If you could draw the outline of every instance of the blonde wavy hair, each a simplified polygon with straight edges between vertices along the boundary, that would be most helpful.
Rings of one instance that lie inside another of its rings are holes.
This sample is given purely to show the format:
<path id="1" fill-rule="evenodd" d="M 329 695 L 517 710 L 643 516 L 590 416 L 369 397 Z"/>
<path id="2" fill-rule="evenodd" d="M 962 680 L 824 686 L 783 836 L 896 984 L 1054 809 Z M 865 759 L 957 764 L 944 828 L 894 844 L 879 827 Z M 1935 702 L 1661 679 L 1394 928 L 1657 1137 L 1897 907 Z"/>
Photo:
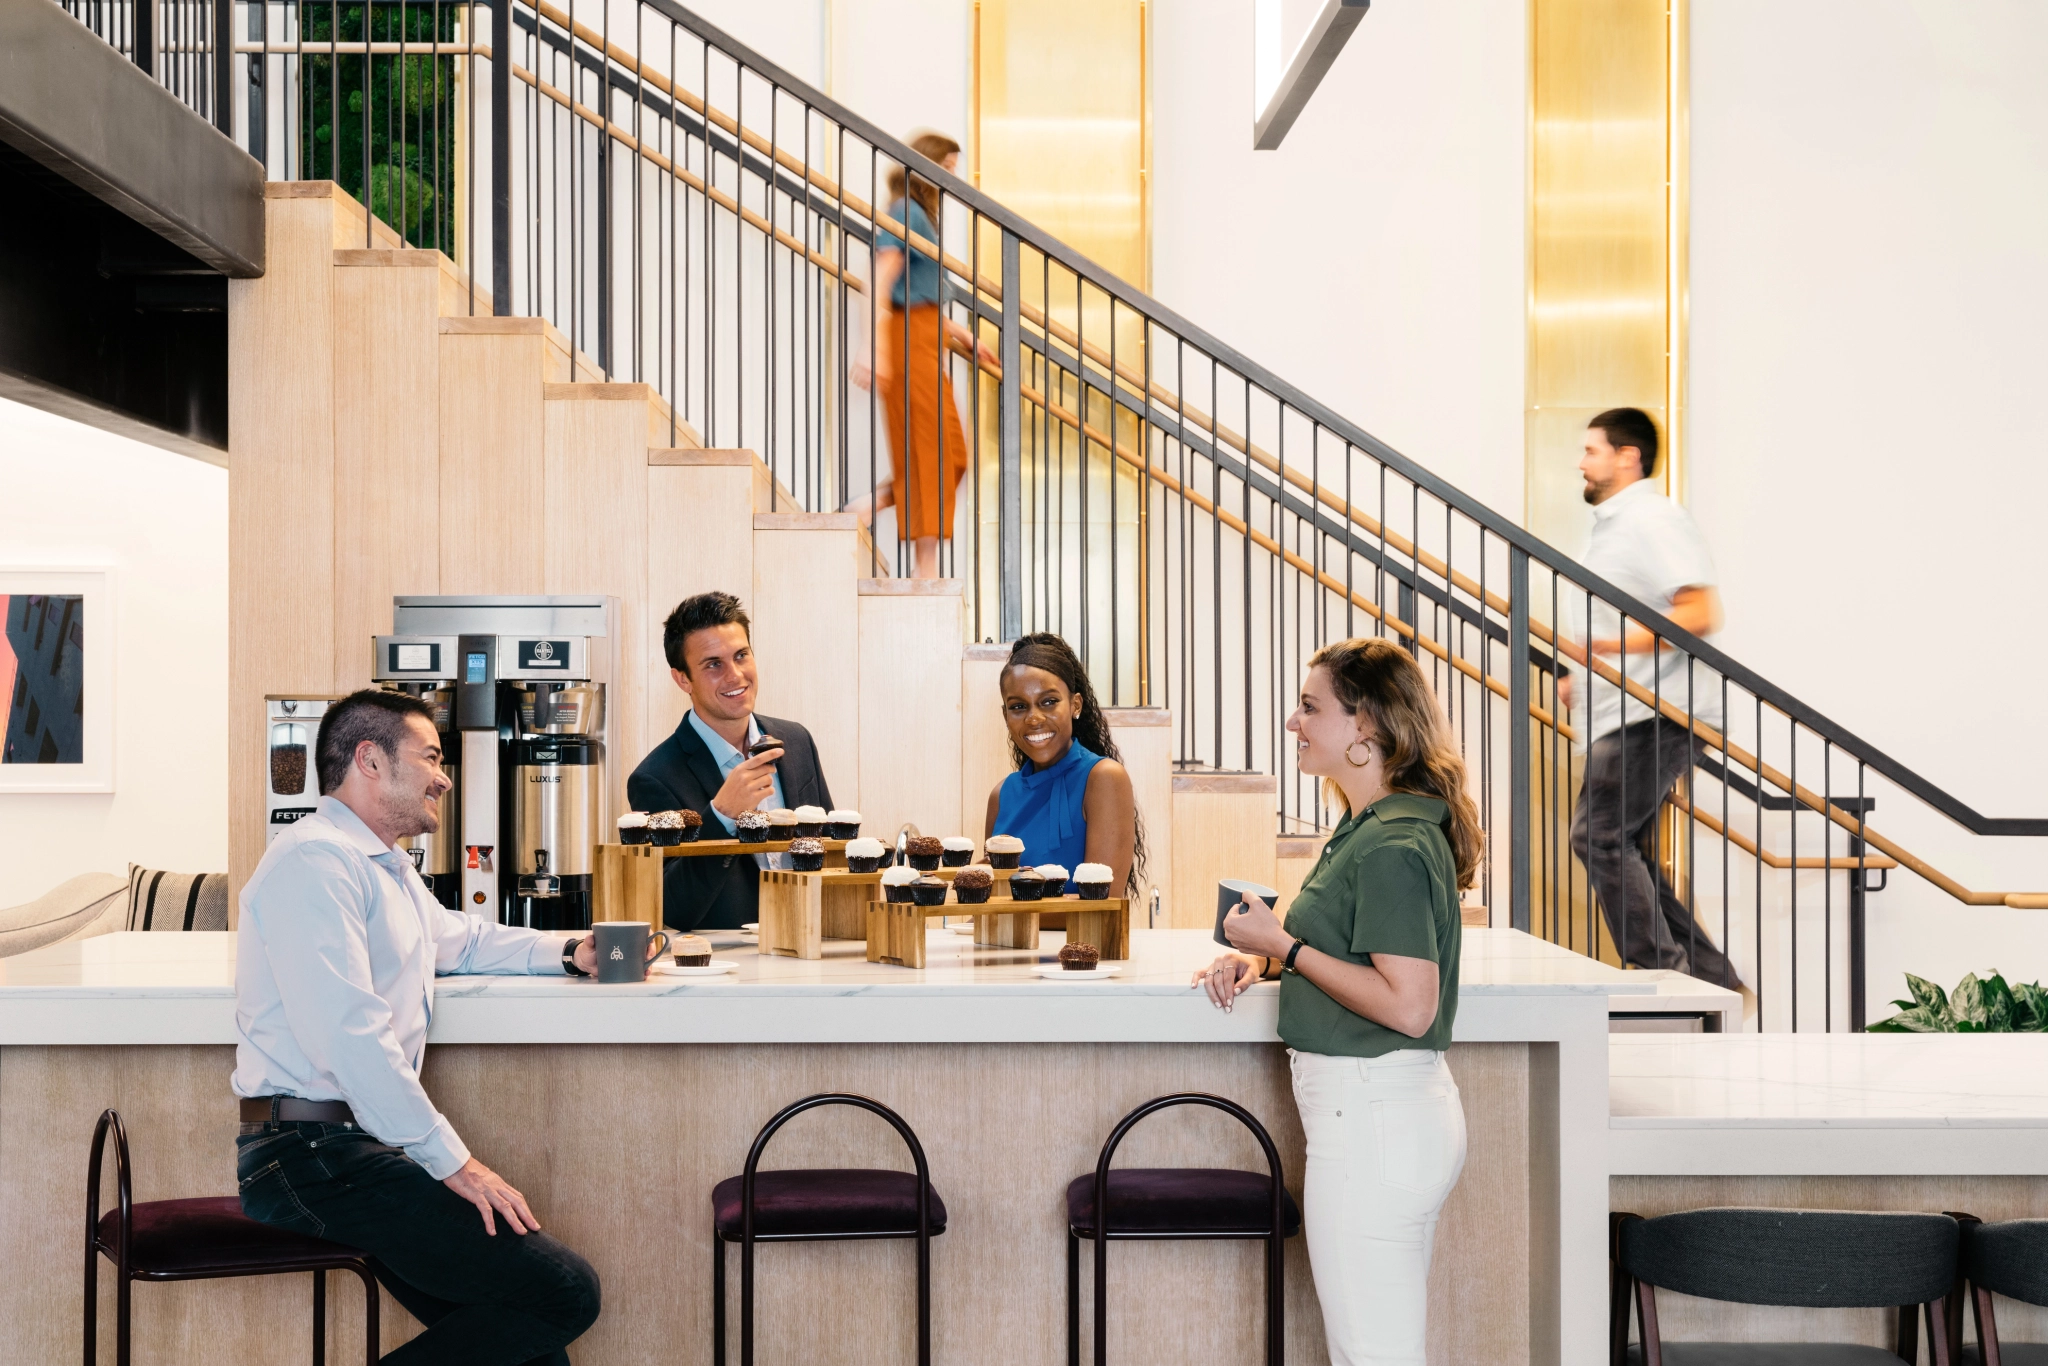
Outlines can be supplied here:
<path id="1" fill-rule="evenodd" d="M 1473 886 L 1485 843 L 1477 808 L 1466 790 L 1465 766 L 1447 721 L 1422 670 L 1402 647 L 1386 639 L 1358 638 L 1331 643 L 1315 653 L 1308 664 L 1325 669 L 1338 704 L 1349 716 L 1365 715 L 1373 724 L 1391 790 L 1440 798 L 1449 806 L 1449 837 L 1461 890 Z M 1349 806 L 1341 791 L 1326 781 L 1333 803 Z"/>

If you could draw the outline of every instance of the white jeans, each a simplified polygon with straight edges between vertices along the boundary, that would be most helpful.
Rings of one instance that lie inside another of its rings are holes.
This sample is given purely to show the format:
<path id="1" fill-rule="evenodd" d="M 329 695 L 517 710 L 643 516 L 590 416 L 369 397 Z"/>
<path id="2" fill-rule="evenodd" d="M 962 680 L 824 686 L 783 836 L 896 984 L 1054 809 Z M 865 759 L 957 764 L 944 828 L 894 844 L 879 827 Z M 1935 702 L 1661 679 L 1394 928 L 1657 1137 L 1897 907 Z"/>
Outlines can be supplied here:
<path id="1" fill-rule="evenodd" d="M 1307 1145 L 1303 1211 L 1309 1255 L 1333 1366 L 1423 1366 L 1427 1280 L 1440 1209 L 1462 1171 L 1466 1155 L 1466 1127 L 1458 1090 L 1441 1052 L 1417 1049 L 1364 1059 L 1290 1051 L 1294 1091 Z"/>

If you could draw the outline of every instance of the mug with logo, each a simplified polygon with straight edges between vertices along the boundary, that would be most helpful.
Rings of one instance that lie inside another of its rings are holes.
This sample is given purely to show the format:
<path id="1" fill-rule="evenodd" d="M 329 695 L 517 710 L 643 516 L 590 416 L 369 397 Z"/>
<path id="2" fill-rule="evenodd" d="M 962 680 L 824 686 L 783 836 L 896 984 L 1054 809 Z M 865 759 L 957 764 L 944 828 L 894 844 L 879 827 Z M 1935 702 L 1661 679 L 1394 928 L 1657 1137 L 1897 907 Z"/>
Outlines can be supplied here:
<path id="1" fill-rule="evenodd" d="M 656 931 L 645 921 L 600 921 L 591 926 L 596 960 L 596 980 L 602 984 L 645 982 L 649 964 L 667 950 L 670 936 L 664 931 Z"/>

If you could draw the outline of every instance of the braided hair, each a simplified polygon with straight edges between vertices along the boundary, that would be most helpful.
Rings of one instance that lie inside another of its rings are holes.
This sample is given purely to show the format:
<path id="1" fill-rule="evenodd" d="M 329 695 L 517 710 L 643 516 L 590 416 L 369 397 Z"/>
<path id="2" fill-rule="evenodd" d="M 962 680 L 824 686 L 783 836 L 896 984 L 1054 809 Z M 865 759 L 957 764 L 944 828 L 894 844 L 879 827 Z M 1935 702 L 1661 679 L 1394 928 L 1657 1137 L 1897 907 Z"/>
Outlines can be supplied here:
<path id="1" fill-rule="evenodd" d="M 1080 658 L 1062 637 L 1049 631 L 1024 635 L 1015 641 L 1003 670 L 1022 667 L 1042 670 L 1056 677 L 1081 703 L 1080 713 L 1073 721 L 1073 740 L 1100 756 L 1122 764 L 1122 758 Z M 1126 890 L 1135 892 L 1145 865 L 1146 852 L 1142 819 L 1134 812 L 1133 860 Z M 1011 747 L 1014 768 L 1022 769 L 1030 761 L 1012 739 Z"/>

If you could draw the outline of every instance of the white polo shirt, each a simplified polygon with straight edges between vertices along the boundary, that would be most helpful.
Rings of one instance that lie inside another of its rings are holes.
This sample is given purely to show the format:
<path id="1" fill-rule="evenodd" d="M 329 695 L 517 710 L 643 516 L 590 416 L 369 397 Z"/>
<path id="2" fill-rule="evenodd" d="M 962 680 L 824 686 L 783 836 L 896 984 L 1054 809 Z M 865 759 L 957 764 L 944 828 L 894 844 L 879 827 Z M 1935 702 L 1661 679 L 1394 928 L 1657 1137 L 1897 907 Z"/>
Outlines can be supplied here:
<path id="1" fill-rule="evenodd" d="M 1667 616 L 1680 590 L 1716 586 L 1717 574 L 1703 535 L 1687 511 L 1667 496 L 1649 478 L 1635 482 L 1593 508 L 1593 528 L 1583 562 L 1588 569 Z M 1689 668 L 1691 656 L 1665 642 L 1654 651 L 1629 649 L 1624 670 L 1629 678 L 1704 724 L 1719 729 L 1723 715 L 1720 674 L 1705 665 Z M 1582 672 L 1577 700 L 1587 743 L 1656 714 L 1648 704 L 1624 696 L 1619 686 Z M 1577 626 L 1575 637 L 1614 639 L 1622 634 L 1620 613 L 1596 598 L 1587 628 L 1585 597 L 1577 595 L 1567 601 L 1567 618 Z M 1613 669 L 1624 665 L 1619 655 L 1595 656 Z"/>

